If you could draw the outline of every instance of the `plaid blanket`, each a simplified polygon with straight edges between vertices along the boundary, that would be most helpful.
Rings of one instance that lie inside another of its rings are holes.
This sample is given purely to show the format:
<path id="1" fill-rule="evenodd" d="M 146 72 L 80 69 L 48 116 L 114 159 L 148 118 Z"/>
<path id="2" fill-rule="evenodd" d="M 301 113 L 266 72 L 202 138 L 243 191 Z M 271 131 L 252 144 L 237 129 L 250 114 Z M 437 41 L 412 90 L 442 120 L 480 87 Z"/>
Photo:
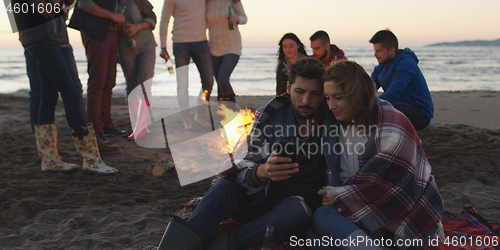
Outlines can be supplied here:
<path id="1" fill-rule="evenodd" d="M 497 230 L 491 227 L 498 224 L 490 224 L 481 217 L 473 207 L 464 207 L 461 212 L 462 217 L 458 218 L 446 210 L 442 210 L 443 219 L 442 219 L 445 236 L 444 239 L 435 238 L 432 244 L 426 249 L 435 250 L 455 250 L 492 249 L 500 249 L 499 246 L 500 237 L 493 234 L 491 230 Z"/>
<path id="2" fill-rule="evenodd" d="M 442 200 L 431 174 L 431 167 L 420 144 L 418 135 L 409 121 L 402 113 L 393 108 L 391 104 L 377 98 L 370 119 L 370 127 L 370 135 L 365 146 L 365 151 L 359 158 L 359 171 L 347 181 L 345 185 L 334 188 L 338 195 L 333 199 L 333 203 L 352 221 L 361 223 L 369 230 L 385 238 L 389 238 L 395 241 L 399 239 L 420 239 L 427 238 L 431 230 L 437 226 L 441 218 Z M 400 247 L 404 249 L 409 247 Z"/>

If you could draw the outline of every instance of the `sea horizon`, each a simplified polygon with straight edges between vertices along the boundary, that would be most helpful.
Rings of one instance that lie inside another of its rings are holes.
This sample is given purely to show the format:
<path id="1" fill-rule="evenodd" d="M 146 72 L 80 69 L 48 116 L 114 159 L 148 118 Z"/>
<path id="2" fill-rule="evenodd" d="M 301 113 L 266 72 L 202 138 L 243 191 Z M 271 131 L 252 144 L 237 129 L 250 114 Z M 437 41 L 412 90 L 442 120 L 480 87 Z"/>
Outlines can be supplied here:
<path id="1" fill-rule="evenodd" d="M 471 47 L 443 46 L 437 47 L 419 46 L 411 48 L 420 60 L 419 65 L 426 79 L 431 92 L 448 91 L 500 91 L 500 47 Z M 231 77 L 231 83 L 237 96 L 274 96 L 276 87 L 275 74 L 277 62 L 277 46 L 251 46 L 243 48 L 242 55 Z M 23 48 L 15 49 L 0 49 L 0 93 L 21 93 L 29 91 L 29 80 L 26 74 L 26 67 Z M 177 87 L 175 77 L 168 74 L 166 65 L 163 59 L 157 56 L 155 62 L 155 76 L 153 80 L 153 96 L 175 96 Z M 373 55 L 373 48 L 368 44 L 367 46 L 346 46 L 342 47 L 348 59 L 359 62 L 370 75 L 377 63 Z M 77 47 L 74 52 L 80 79 L 82 83 L 85 95 L 88 77 L 85 49 Z M 189 69 L 189 92 L 191 96 L 197 95 L 201 87 L 200 78 L 195 65 L 191 62 Z M 125 94 L 125 81 L 121 67 L 117 65 L 116 87 L 114 89 L 114 94 Z M 214 89 L 211 96 L 216 95 L 216 82 L 214 82 Z M 156 53 L 159 54 L 159 48 L 156 48 Z M 307 54 L 312 54 L 310 48 Z M 171 52 L 171 48 L 167 49 Z"/>

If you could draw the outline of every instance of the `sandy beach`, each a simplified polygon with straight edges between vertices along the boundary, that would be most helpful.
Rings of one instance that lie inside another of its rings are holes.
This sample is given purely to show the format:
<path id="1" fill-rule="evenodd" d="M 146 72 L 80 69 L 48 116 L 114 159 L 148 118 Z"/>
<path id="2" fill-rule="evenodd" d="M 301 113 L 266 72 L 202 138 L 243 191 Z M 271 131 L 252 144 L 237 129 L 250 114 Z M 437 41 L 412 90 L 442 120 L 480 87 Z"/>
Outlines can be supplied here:
<path id="1" fill-rule="evenodd" d="M 1 94 L 0 102 L 0 249 L 140 249 L 159 242 L 170 219 L 169 214 L 178 212 L 191 199 L 203 195 L 208 189 L 212 180 L 208 179 L 181 187 L 174 171 L 167 172 L 160 176 L 155 176 L 147 172 L 147 168 L 155 165 L 166 166 L 172 163 L 172 156 L 169 149 L 154 149 L 141 147 L 123 138 L 110 137 L 110 143 L 122 146 L 123 154 L 103 157 L 104 162 L 120 171 L 116 176 L 106 177 L 84 174 L 81 170 L 70 174 L 59 173 L 47 174 L 41 172 L 34 137 L 31 131 L 28 113 L 28 98 L 26 94 Z M 433 173 L 445 202 L 445 208 L 457 215 L 463 206 L 474 205 L 477 211 L 490 222 L 500 222 L 500 108 L 500 92 L 479 92 L 432 92 L 435 109 L 435 117 L 429 127 L 419 133 L 425 151 L 433 169 Z M 81 164 L 81 158 L 76 153 L 64 113 L 61 100 L 56 111 L 56 121 L 58 125 L 59 153 L 66 162 Z M 125 96 L 114 96 L 112 111 L 116 128 L 132 131 Z M 270 96 L 254 97 L 237 97 L 238 105 L 254 110 L 270 101 Z M 161 103 L 167 107 L 171 103 L 176 103 L 175 97 L 169 97 Z M 181 124 L 180 116 L 172 122 Z"/>

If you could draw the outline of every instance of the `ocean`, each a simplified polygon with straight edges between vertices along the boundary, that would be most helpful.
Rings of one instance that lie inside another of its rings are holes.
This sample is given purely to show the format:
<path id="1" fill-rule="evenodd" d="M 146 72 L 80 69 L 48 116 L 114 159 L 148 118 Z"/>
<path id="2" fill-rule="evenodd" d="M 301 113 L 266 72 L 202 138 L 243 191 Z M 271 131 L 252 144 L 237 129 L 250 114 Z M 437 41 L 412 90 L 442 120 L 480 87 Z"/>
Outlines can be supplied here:
<path id="1" fill-rule="evenodd" d="M 500 47 L 425 47 L 412 47 L 420 61 L 419 65 L 427 81 L 430 91 L 500 91 Z M 274 95 L 276 86 L 275 75 L 277 60 L 277 47 L 244 47 L 242 56 L 231 77 L 231 83 L 236 94 L 248 96 Z M 0 49 L 0 93 L 28 92 L 29 88 L 29 81 L 27 76 L 23 49 Z M 166 65 L 163 59 L 158 56 L 156 60 L 155 75 L 152 94 L 156 96 L 175 96 L 177 87 L 175 77 L 168 74 Z M 370 74 L 378 63 L 373 56 L 374 51 L 370 45 L 363 47 L 342 47 L 349 59 L 359 62 Z M 84 48 L 76 48 L 74 52 L 80 78 L 85 90 L 88 77 L 87 70 L 87 65 Z M 191 63 L 189 67 L 189 95 L 197 95 L 201 87 L 200 78 L 195 65 Z M 117 65 L 117 85 L 114 90 L 114 94 L 125 94 L 125 81 L 120 65 Z M 216 95 L 216 84 L 214 84 L 213 96 Z M 309 48 L 308 53 L 312 53 Z"/>

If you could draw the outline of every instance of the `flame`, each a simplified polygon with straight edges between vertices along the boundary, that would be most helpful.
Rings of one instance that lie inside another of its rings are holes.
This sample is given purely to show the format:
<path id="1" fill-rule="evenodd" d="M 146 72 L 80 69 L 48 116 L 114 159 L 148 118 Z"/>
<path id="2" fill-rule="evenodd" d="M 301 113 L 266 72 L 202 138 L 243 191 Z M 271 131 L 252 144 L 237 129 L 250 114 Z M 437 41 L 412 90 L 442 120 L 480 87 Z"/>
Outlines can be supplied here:
<path id="1" fill-rule="evenodd" d="M 201 97 L 200 98 L 205 102 L 206 102 L 207 105 L 209 105 L 209 102 L 207 100 L 208 90 L 204 90 L 204 91 Z"/>
<path id="2" fill-rule="evenodd" d="M 250 109 L 243 109 L 239 112 L 230 109 L 224 104 L 220 104 L 219 109 L 216 113 L 223 117 L 221 124 L 223 125 L 223 129 L 221 133 L 225 140 L 227 148 L 229 153 L 232 153 L 233 149 L 240 144 L 243 143 L 246 136 L 251 130 L 254 121 L 255 115 Z"/>

